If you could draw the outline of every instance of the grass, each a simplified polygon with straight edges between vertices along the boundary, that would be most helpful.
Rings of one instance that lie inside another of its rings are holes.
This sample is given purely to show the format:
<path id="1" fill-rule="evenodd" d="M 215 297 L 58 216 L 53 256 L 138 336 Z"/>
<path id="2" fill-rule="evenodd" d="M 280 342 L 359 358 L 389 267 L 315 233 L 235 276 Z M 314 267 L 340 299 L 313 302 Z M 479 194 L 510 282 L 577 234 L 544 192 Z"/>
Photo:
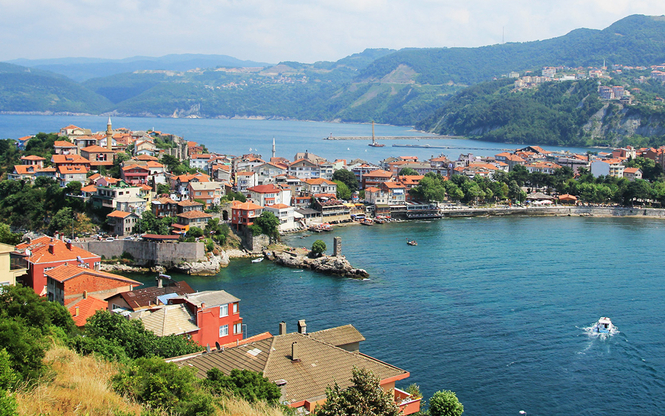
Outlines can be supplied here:
<path id="1" fill-rule="evenodd" d="M 45 377 L 36 387 L 20 389 L 16 394 L 19 416 L 37 415 L 90 416 L 103 415 L 114 416 L 121 415 L 125 416 L 134 415 L 139 416 L 144 408 L 139 404 L 131 402 L 114 392 L 111 387 L 111 379 L 118 371 L 118 364 L 109 362 L 90 356 L 81 356 L 63 346 L 55 345 L 46 353 L 45 362 L 51 369 L 49 376 Z M 216 416 L 285 416 L 280 410 L 263 403 L 251 404 L 238 398 L 220 398 L 221 409 L 216 412 Z"/>

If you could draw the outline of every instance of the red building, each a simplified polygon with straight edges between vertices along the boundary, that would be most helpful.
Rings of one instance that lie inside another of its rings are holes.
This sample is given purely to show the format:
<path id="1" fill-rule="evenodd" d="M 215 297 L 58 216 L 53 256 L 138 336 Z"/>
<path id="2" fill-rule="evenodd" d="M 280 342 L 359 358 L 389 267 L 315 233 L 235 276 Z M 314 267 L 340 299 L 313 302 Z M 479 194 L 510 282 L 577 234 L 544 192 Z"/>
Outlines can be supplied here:
<path id="1" fill-rule="evenodd" d="M 148 177 L 150 173 L 149 168 L 137 165 L 130 165 L 122 168 L 121 171 L 121 178 L 127 183 L 131 185 L 146 184 L 148 183 Z"/>
<path id="2" fill-rule="evenodd" d="M 188 294 L 169 300 L 169 304 L 184 304 L 191 314 L 195 316 L 195 320 L 198 330 L 190 333 L 192 340 L 202 346 L 215 346 L 215 343 L 224 344 L 236 342 L 243 338 L 242 319 L 239 314 L 239 299 L 222 290 L 216 291 L 206 291 Z"/>
<path id="3" fill-rule="evenodd" d="M 237 230 L 241 224 L 246 226 L 253 225 L 253 220 L 261 215 L 263 207 L 250 202 L 246 202 L 234 201 L 232 207 L 232 216 L 231 223 L 236 226 Z"/>
<path id="4" fill-rule="evenodd" d="M 23 280 L 24 285 L 32 288 L 39 296 L 45 296 L 47 292 L 47 279 L 45 272 L 61 265 L 78 265 L 89 269 L 98 270 L 101 262 L 101 256 L 72 245 L 70 242 L 66 242 L 46 236 L 44 236 L 27 243 L 20 244 L 16 247 L 18 251 L 24 251 L 27 256 L 28 269 L 26 277 Z"/>

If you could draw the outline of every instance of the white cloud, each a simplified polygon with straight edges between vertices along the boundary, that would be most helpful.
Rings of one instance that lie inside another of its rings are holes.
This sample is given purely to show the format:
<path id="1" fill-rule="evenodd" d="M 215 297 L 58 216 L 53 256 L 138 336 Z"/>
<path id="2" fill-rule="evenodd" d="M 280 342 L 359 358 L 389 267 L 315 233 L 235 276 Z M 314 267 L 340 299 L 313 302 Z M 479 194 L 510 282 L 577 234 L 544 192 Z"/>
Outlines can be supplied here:
<path id="1" fill-rule="evenodd" d="M 200 53 L 232 55 L 238 58 L 274 62 L 285 60 L 308 62 L 319 60 L 336 60 L 369 47 L 384 47 L 396 49 L 404 47 L 478 46 L 508 41 L 528 41 L 560 36 L 578 27 L 601 29 L 630 14 L 665 15 L 665 2 L 658 0 L 563 0 L 557 2 L 535 2 L 531 0 L 470 0 L 465 2 L 429 0 L 322 0 L 314 2 L 305 0 L 122 0 L 115 2 L 98 0 L 0 0 L 0 43 L 0 59 L 82 56 L 119 58 L 137 55 L 159 56 L 171 53 Z"/>

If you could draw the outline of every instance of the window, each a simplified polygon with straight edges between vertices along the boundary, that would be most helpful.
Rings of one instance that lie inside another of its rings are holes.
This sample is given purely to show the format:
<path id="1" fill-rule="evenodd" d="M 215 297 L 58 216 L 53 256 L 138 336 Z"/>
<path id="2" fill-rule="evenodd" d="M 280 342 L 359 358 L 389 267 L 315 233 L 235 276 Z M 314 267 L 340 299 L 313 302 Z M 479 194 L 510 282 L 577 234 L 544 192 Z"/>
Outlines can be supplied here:
<path id="1" fill-rule="evenodd" d="M 235 324 L 234 325 L 234 334 L 241 334 L 242 332 L 242 325 L 241 323 L 237 323 Z"/>
<path id="2" fill-rule="evenodd" d="M 226 336 L 228 336 L 228 325 L 224 325 L 219 327 L 219 336 L 220 338 Z"/>
<path id="3" fill-rule="evenodd" d="M 237 314 L 238 312 L 238 303 L 234 303 L 233 306 L 233 314 Z"/>
<path id="4" fill-rule="evenodd" d="M 228 316 L 228 304 L 226 304 L 220 306 L 220 317 L 224 317 Z"/>

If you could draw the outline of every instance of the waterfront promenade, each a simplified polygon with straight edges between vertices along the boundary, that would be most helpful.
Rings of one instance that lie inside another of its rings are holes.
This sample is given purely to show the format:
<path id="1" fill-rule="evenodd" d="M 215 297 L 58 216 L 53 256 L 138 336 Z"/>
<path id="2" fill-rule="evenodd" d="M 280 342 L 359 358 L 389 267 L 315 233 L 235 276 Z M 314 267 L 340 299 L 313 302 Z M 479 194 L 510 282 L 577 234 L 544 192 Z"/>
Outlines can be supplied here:
<path id="1" fill-rule="evenodd" d="M 524 216 L 582 216 L 605 217 L 636 217 L 659 218 L 665 218 L 665 209 L 657 208 L 650 208 L 598 206 L 571 206 L 557 205 L 555 206 L 508 207 L 458 207 L 444 208 L 440 210 L 441 214 L 445 217 L 500 216 L 509 216 L 513 215 Z"/>

